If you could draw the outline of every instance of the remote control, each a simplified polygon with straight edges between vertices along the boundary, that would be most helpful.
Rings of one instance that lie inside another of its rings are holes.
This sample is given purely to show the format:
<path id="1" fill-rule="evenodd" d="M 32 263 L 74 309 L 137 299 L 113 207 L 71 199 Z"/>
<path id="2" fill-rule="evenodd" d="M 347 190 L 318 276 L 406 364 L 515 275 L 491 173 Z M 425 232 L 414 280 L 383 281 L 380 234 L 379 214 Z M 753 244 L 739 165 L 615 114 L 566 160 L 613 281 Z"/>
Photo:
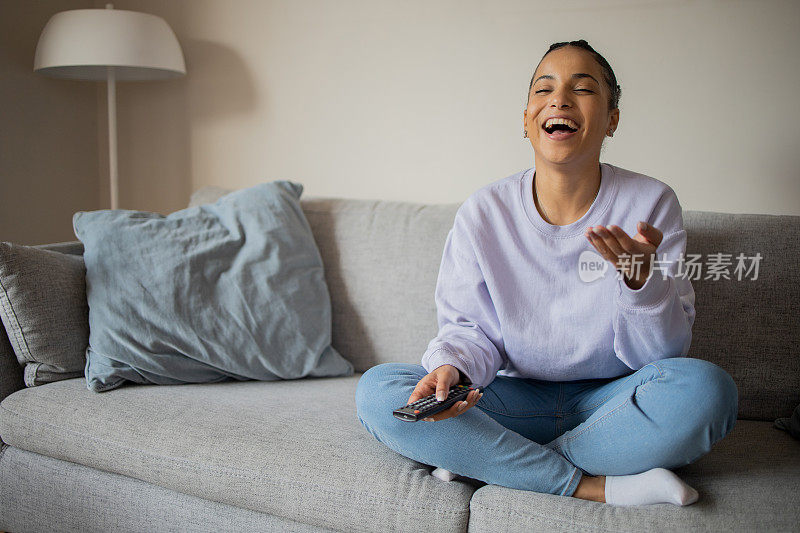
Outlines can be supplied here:
<path id="1" fill-rule="evenodd" d="M 423 398 L 405 406 L 394 410 L 392 415 L 401 420 L 415 422 L 447 409 L 456 403 L 464 400 L 473 388 L 467 385 L 459 384 L 451 387 L 446 398 L 441 402 L 436 399 L 435 393 Z"/>

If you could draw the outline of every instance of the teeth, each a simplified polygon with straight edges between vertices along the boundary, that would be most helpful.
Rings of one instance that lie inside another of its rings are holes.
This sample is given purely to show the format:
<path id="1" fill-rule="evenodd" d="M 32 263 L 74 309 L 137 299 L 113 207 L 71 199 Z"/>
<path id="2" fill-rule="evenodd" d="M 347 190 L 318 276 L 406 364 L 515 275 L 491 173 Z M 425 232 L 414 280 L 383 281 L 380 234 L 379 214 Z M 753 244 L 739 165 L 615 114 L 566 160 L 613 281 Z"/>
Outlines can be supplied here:
<path id="1" fill-rule="evenodd" d="M 578 129 L 578 124 L 573 121 L 569 119 L 561 118 L 552 118 L 547 120 L 544 126 L 546 128 L 548 128 L 555 124 L 564 124 L 576 130 Z"/>

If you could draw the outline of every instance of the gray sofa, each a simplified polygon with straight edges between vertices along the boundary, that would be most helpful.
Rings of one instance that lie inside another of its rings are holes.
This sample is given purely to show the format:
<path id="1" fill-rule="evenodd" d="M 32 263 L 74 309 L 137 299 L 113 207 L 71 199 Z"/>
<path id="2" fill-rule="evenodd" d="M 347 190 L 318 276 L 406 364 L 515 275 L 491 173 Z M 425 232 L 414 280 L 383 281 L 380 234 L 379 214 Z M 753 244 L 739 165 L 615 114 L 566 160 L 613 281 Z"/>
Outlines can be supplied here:
<path id="1" fill-rule="evenodd" d="M 696 319 L 690 356 L 715 362 L 731 374 L 739 388 L 739 418 L 732 432 L 699 461 L 674 471 L 701 494 L 698 503 L 682 508 L 670 504 L 624 507 L 503 487 L 463 478 L 447 483 L 428 474 L 435 468 L 401 456 L 374 439 L 357 419 L 354 393 L 360 374 L 382 362 L 418 362 L 428 343 L 437 333 L 434 291 L 443 245 L 459 204 L 432 204 L 312 197 L 300 200 L 323 257 L 333 310 L 333 346 L 353 363 L 356 374 L 352 377 L 158 386 L 135 385 L 100 394 L 88 391 L 83 377 L 28 388 L 5 332 L 0 331 L 0 531 L 477 531 L 797 531 L 800 524 L 800 442 L 773 426 L 774 419 L 789 416 L 800 401 L 800 271 L 800 217 L 684 211 L 689 253 L 724 254 L 735 264 L 737 254 L 762 255 L 757 278 L 737 280 L 731 265 L 729 279 L 695 279 Z M 190 205 L 213 201 L 228 190 L 208 186 L 193 194 Z M 40 246 L 68 254 L 82 254 L 82 244 L 78 241 Z"/>

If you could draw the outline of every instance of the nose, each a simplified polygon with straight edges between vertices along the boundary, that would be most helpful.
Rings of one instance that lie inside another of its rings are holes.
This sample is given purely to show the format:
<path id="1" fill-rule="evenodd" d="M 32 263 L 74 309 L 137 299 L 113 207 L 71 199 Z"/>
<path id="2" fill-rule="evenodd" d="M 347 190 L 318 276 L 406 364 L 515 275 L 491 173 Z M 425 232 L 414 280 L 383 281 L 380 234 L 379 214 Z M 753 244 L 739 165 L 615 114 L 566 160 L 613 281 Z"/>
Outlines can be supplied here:
<path id="1" fill-rule="evenodd" d="M 567 88 L 553 90 L 551 93 L 550 106 L 552 107 L 561 108 L 571 106 L 572 104 L 571 94 Z"/>

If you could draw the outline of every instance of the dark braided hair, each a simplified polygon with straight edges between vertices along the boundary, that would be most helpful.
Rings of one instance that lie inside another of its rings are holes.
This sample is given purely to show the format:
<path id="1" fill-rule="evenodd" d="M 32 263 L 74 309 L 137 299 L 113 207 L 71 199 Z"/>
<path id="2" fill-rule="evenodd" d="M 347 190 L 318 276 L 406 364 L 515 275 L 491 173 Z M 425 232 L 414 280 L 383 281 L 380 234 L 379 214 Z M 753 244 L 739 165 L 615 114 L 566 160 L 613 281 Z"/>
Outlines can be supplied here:
<path id="1" fill-rule="evenodd" d="M 553 43 L 541 59 L 539 65 L 546 55 L 556 49 L 566 46 L 572 46 L 581 48 L 591 53 L 593 57 L 601 67 L 603 73 L 603 77 L 610 91 L 609 106 L 609 111 L 618 108 L 621 94 L 621 89 L 617 82 L 615 75 L 611 67 L 604 57 L 591 47 L 585 39 L 574 41 Z M 528 93 L 528 98 L 525 103 L 527 105 L 530 98 L 530 94 L 534 81 L 535 74 L 538 64 L 530 81 Z"/>

